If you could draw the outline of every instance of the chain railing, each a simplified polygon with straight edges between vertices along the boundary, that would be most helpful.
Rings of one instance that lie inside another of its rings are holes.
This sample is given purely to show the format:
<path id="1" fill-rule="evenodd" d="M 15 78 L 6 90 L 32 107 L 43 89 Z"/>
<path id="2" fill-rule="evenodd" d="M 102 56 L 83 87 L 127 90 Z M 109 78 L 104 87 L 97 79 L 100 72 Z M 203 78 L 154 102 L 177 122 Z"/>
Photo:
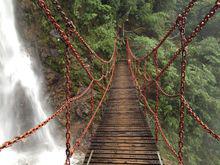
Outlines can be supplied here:
<path id="1" fill-rule="evenodd" d="M 168 31 L 166 33 L 155 47 L 154 47 L 150 53 L 145 53 L 147 54 L 140 57 L 139 58 L 135 56 L 135 59 L 139 61 L 142 61 L 148 59 L 152 54 L 153 56 L 154 50 L 158 50 L 168 38 L 176 29 L 177 27 L 177 21 L 175 21 Z M 198 0 L 190 0 L 189 4 L 186 7 L 182 12 L 180 15 L 184 16 L 182 17 L 187 17 L 194 6 Z"/>
<path id="2" fill-rule="evenodd" d="M 70 120 L 71 110 L 71 106 L 73 102 L 81 99 L 88 94 L 87 93 L 91 92 L 91 101 L 90 99 L 92 117 L 88 125 L 81 136 L 81 140 L 88 130 L 103 102 L 110 87 L 112 82 L 112 78 L 114 73 L 116 61 L 117 50 L 116 45 L 117 47 L 117 37 L 115 38 L 114 45 L 114 50 L 111 59 L 106 64 L 111 66 L 110 71 L 107 69 L 105 74 L 104 71 L 99 79 L 95 79 L 92 74 L 90 70 L 87 68 L 80 55 L 73 46 L 69 38 L 69 32 L 66 33 L 56 21 L 52 15 L 49 9 L 44 0 L 38 0 L 38 4 L 42 9 L 49 20 L 59 33 L 59 34 L 63 41 L 66 45 L 66 49 L 64 55 L 65 59 L 66 73 L 65 75 L 66 79 L 66 101 L 62 103 L 59 109 L 54 113 L 36 126 L 16 137 L 3 143 L 0 147 L 0 151 L 11 146 L 16 143 L 20 142 L 34 134 L 40 129 L 62 113 L 66 111 L 66 159 L 65 164 L 68 165 L 70 164 L 70 159 L 73 153 L 73 147 L 71 147 L 71 137 L 70 126 L 71 122 Z M 72 87 L 70 67 L 71 65 L 70 54 L 74 55 L 91 80 L 89 86 L 77 96 L 71 97 L 71 85 Z M 94 85 L 100 86 L 99 90 L 104 90 L 103 96 L 97 107 L 95 111 L 93 112 L 94 108 L 94 97 L 92 89 L 93 89 Z M 108 84 L 105 88 L 100 83 L 103 79 L 108 80 Z"/>
<path id="3" fill-rule="evenodd" d="M 67 106 L 75 101 L 80 99 L 86 95 L 89 91 L 94 83 L 94 81 L 91 81 L 88 87 L 80 94 L 76 96 L 72 97 L 67 101 L 63 102 L 56 112 L 54 113 L 45 120 L 41 122 L 41 123 L 25 132 L 21 135 L 17 136 L 11 140 L 9 140 L 0 145 L 0 151 L 11 146 L 16 143 L 23 141 L 26 138 L 37 132 L 40 129 L 47 124 L 52 120 L 58 116 L 63 112 L 65 111 Z"/>
<path id="4" fill-rule="evenodd" d="M 149 62 L 149 58 L 145 56 L 139 58 L 135 56 L 130 47 L 128 39 L 127 40 L 126 45 L 128 65 L 130 69 L 134 83 L 135 83 L 146 108 L 153 115 L 155 124 L 155 138 L 157 142 L 158 136 L 158 129 L 161 134 L 163 139 L 173 155 L 177 158 L 180 165 L 184 164 L 183 160 L 184 132 L 184 127 L 185 109 L 187 109 L 189 115 L 209 134 L 214 138 L 220 142 L 220 135 L 217 134 L 205 124 L 203 122 L 196 114 L 192 109 L 189 104 L 184 97 L 186 80 L 185 79 L 186 75 L 187 55 L 187 47 L 198 34 L 211 18 L 215 15 L 217 11 L 220 7 L 220 0 L 217 0 L 214 5 L 207 14 L 200 22 L 190 34 L 189 36 L 185 36 L 185 30 L 186 18 L 196 1 L 190 1 L 190 3 L 183 13 L 178 16 L 176 21 L 172 28 L 152 51 L 149 55 L 153 54 L 153 64 L 154 62 L 156 76 L 154 78 L 148 75 L 148 77 L 145 75 L 148 73 L 141 73 L 140 71 L 136 72 L 136 70 L 140 70 L 140 65 L 136 65 L 137 61 L 140 62 L 144 60 L 145 62 Z M 180 114 L 179 133 L 178 152 L 175 151 L 174 147 L 170 144 L 163 131 L 158 117 L 159 99 L 159 93 L 170 98 L 175 98 L 179 97 L 180 103 Z M 181 62 L 180 89 L 177 94 L 169 94 L 163 90 L 160 84 L 160 77 L 164 75 L 164 74 L 170 67 L 181 53 L 182 57 Z M 171 34 L 177 27 L 180 32 L 181 49 L 180 47 L 169 60 L 167 64 L 161 69 L 159 69 L 157 54 L 158 49 L 163 45 L 163 43 Z M 146 82 L 145 87 L 152 88 L 155 83 L 155 89 L 156 94 L 155 101 L 155 106 L 154 111 L 149 105 L 146 97 L 143 93 L 139 84 L 138 79 L 143 78 L 142 82 Z M 138 69 L 134 67 L 139 67 Z"/>
<path id="5" fill-rule="evenodd" d="M 117 55 L 116 50 L 116 48 L 115 48 L 114 52 L 115 50 L 115 52 L 113 60 L 113 63 L 110 71 L 111 75 L 107 86 L 105 92 L 104 92 L 100 101 L 97 107 L 89 121 L 87 125 L 82 132 L 80 136 L 76 141 L 71 150 L 71 155 L 73 155 L 73 154 L 77 148 L 78 148 L 81 143 L 82 140 L 88 131 L 95 118 L 96 115 L 100 109 L 100 108 L 104 101 L 106 97 L 106 95 L 109 90 L 112 83 L 113 78 L 115 70 L 116 60 Z"/>
<path id="6" fill-rule="evenodd" d="M 78 52 L 73 46 L 68 36 L 65 32 L 57 22 L 51 13 L 51 12 L 48 6 L 44 0 L 38 0 L 38 4 L 42 9 L 44 13 L 47 17 L 47 18 L 51 23 L 57 31 L 59 34 L 61 38 L 68 48 L 72 55 L 76 58 L 78 62 L 81 66 L 86 72 L 90 80 L 95 80 L 95 79 L 92 73 L 87 67 L 83 60 L 82 59 L 81 55 Z M 105 90 L 105 88 L 97 81 L 93 81 L 103 90 Z M 116 36 L 114 43 L 115 45 L 117 41 L 117 37 Z M 110 57 L 113 58 L 113 57 L 114 56 Z"/>
<path id="7" fill-rule="evenodd" d="M 158 118 L 158 116 L 155 112 L 150 106 L 145 95 L 142 93 L 141 86 L 140 86 L 138 81 L 137 79 L 137 75 L 135 75 L 134 70 L 132 68 L 132 61 L 134 60 L 131 54 L 132 54 L 132 53 L 128 47 L 128 44 L 126 47 L 127 52 L 126 55 L 127 53 L 127 58 L 129 69 L 131 73 L 132 77 L 132 81 L 133 79 L 135 86 L 136 84 L 136 87 L 139 92 L 141 99 L 143 102 L 146 109 L 149 110 L 149 111 L 153 116 L 155 123 L 156 126 L 157 124 L 158 130 L 160 133 L 166 145 L 173 155 L 177 158 L 178 158 L 178 154 L 176 152 L 174 148 L 170 143 L 162 129 L 160 122 Z M 144 112 L 147 113 L 147 112 L 148 111 Z"/>
<path id="8" fill-rule="evenodd" d="M 188 114 L 209 134 L 218 141 L 220 141 L 220 135 L 217 134 L 204 123 L 192 109 L 184 96 L 185 86 L 185 81 L 187 58 L 187 47 L 207 23 L 216 13 L 220 6 L 220 0 L 217 0 L 214 5 L 208 13 L 188 36 L 185 35 L 185 28 L 186 18 L 197 1 L 198 0 L 191 0 L 187 6 L 177 18 L 175 22 L 165 35 L 154 48 L 150 53 L 139 58 L 135 56 L 130 47 L 128 40 L 126 42 L 126 50 L 128 66 L 134 82 L 146 109 L 153 115 L 155 126 L 155 140 L 158 141 L 158 136 L 161 135 L 166 145 L 174 156 L 178 159 L 180 165 L 183 165 L 183 157 L 184 125 L 185 109 L 187 109 Z M 62 113 L 66 111 L 66 165 L 70 165 L 70 159 L 74 152 L 80 145 L 83 139 L 89 130 L 98 112 L 104 101 L 112 83 L 117 59 L 117 36 L 114 41 L 114 49 L 111 58 L 107 61 L 105 60 L 95 53 L 90 46 L 79 33 L 71 20 L 69 19 L 57 0 L 53 0 L 53 4 L 55 4 L 58 11 L 66 25 L 67 32 L 59 25 L 53 16 L 45 0 L 37 0 L 39 6 L 53 26 L 56 29 L 66 46 L 65 55 L 64 54 L 65 59 L 66 73 L 65 75 L 66 79 L 66 99 L 57 110 L 57 111 L 39 124 L 20 135 L 3 143 L 0 147 L 0 151 L 24 140 L 36 132 Z M 180 115 L 178 153 L 170 143 L 162 129 L 158 114 L 160 93 L 171 98 L 175 98 L 179 97 L 180 103 Z M 73 102 L 79 100 L 90 92 L 91 117 L 86 126 L 83 130 L 79 137 L 71 147 L 70 119 L 71 111 L 71 106 Z M 180 54 L 182 55 L 181 66 L 181 74 L 180 89 L 178 94 L 169 94 L 164 91 L 160 85 L 160 79 L 167 70 L 170 67 Z M 71 79 L 71 71 L 70 73 L 71 65 L 70 54 L 74 56 L 86 73 L 91 81 L 87 88 L 78 95 L 71 98 L 71 88 L 72 84 Z M 71 38 L 74 34 L 86 48 L 92 56 L 99 60 L 102 64 L 106 64 L 106 73 L 102 73 L 99 79 L 95 79 L 92 72 L 88 68 L 80 55 L 71 42 Z M 159 67 L 158 50 L 177 27 L 180 32 L 181 47 L 176 51 L 165 66 L 161 70 Z M 146 94 L 146 90 L 150 91 L 154 83 L 156 90 L 155 105 L 154 109 L 150 107 Z M 148 60 L 152 55 L 156 75 L 154 78 L 146 72 L 146 67 Z M 95 108 L 93 88 L 96 84 L 103 93 L 101 99 Z M 144 79 L 144 93 L 139 82 L 140 77 Z M 140 69 L 142 60 L 145 62 L 144 67 L 145 68 L 144 73 L 141 73 Z M 109 79 L 105 88 L 101 83 L 102 79 Z M 107 69 L 109 64 L 109 70 Z"/>

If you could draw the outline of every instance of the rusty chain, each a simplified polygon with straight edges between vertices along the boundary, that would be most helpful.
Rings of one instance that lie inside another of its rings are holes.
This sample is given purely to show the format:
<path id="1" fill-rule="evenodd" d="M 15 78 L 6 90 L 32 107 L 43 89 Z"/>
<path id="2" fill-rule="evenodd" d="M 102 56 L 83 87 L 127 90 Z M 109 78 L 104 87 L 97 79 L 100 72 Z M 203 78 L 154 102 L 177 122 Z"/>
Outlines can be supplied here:
<path id="1" fill-rule="evenodd" d="M 157 84 L 160 91 L 163 95 L 171 98 L 175 98 L 180 96 L 179 92 L 178 94 L 168 94 L 168 93 L 164 91 L 164 88 L 163 90 L 159 83 Z M 157 83 L 156 81 L 155 83 Z"/>
<path id="2" fill-rule="evenodd" d="M 66 160 L 65 164 L 68 165 L 70 165 L 70 153 L 71 143 L 70 145 L 71 139 L 71 133 L 70 128 L 71 120 L 70 122 L 71 115 L 70 110 L 71 112 L 71 106 L 69 102 L 66 107 Z M 68 101 L 70 99 L 71 95 L 71 83 L 72 85 L 71 78 L 71 72 L 70 74 L 71 70 L 70 68 L 71 62 L 68 52 L 68 47 L 66 47 L 65 54 L 65 60 L 66 74 L 65 72 L 66 80 L 66 101 Z"/>
<path id="3" fill-rule="evenodd" d="M 162 129 L 161 124 L 160 126 L 160 122 L 157 115 L 155 115 L 155 113 L 149 105 L 149 104 L 146 97 L 145 97 L 141 91 L 141 88 L 138 82 L 133 70 L 131 66 L 132 60 L 131 52 L 129 50 L 127 45 L 126 49 L 127 53 L 126 52 L 127 56 L 127 59 L 130 72 L 132 76 L 132 80 L 133 80 L 137 88 L 142 99 L 143 99 L 145 108 L 149 110 L 152 115 L 153 115 L 154 119 L 158 125 L 158 130 L 159 130 L 164 141 L 166 145 L 173 155 L 177 158 L 178 158 L 178 156 L 175 150 L 171 144 L 170 143 Z M 145 113 L 147 113 L 146 111 Z M 146 114 L 145 115 L 146 117 Z"/>
<path id="4" fill-rule="evenodd" d="M 114 49 L 114 57 L 112 66 L 110 70 L 111 75 L 107 86 L 106 89 L 103 94 L 101 100 L 100 100 L 98 105 L 95 110 L 87 125 L 84 129 L 80 136 L 76 141 L 72 148 L 71 149 L 71 155 L 73 155 L 75 151 L 80 145 L 83 138 L 86 134 L 88 131 L 88 130 L 92 124 L 96 115 L 100 109 L 101 105 L 102 107 L 103 102 L 106 97 L 106 95 L 109 90 L 112 83 L 113 78 L 115 70 L 116 61 L 117 57 L 116 46 Z"/>
<path id="5" fill-rule="evenodd" d="M 184 102 L 185 84 L 186 69 L 187 61 L 187 53 L 185 31 L 186 17 L 179 15 L 177 21 L 177 25 L 179 29 L 180 33 L 181 47 L 182 56 L 181 65 L 181 72 L 180 89 L 180 115 L 179 132 L 179 139 L 178 146 L 179 144 L 178 158 L 179 164 L 183 165 L 183 152 L 184 136 L 184 128 L 185 106 Z"/>
<path id="6" fill-rule="evenodd" d="M 58 108 L 58 110 L 49 117 L 47 119 L 36 126 L 23 133 L 22 135 L 18 136 L 17 136 L 11 140 L 5 142 L 1 145 L 0 146 L 0 151 L 11 146 L 16 143 L 19 142 L 35 133 L 41 128 L 47 124 L 49 122 L 62 113 L 66 108 L 68 104 L 73 102 L 73 101 L 81 99 L 81 98 L 87 94 L 92 85 L 93 85 L 94 81 L 91 81 L 88 87 L 80 94 L 76 96 L 72 97 L 67 101 L 61 104 L 60 108 Z"/>
<path id="7" fill-rule="evenodd" d="M 186 39 L 187 40 L 186 45 L 187 45 L 192 42 L 192 41 L 198 34 L 203 28 L 207 23 L 216 13 L 216 12 L 220 7 L 220 0 L 217 0 L 215 3 L 215 4 L 210 10 L 208 13 L 202 20 L 195 28 L 192 32 Z"/>
<path id="8" fill-rule="evenodd" d="M 69 29 L 76 29 L 75 25 L 73 23 L 73 21 L 72 21 L 67 17 L 65 12 L 63 11 L 61 6 L 58 0 L 53 0 L 53 4 L 56 5 L 56 8 L 59 13 L 64 21 L 66 25 L 66 26 L 68 29 L 69 32 Z"/>
<path id="9" fill-rule="evenodd" d="M 149 95 L 150 91 L 150 87 L 154 84 L 146 85 L 149 83 L 147 82 L 154 81 L 156 85 L 157 85 L 159 90 L 162 95 L 172 98 L 175 98 L 180 96 L 178 92 L 178 94 L 170 94 L 166 92 L 165 91 L 161 86 L 158 81 L 157 83 L 155 79 L 154 79 L 149 75 L 146 74 L 148 73 L 144 73 L 144 74 L 139 71 L 141 70 L 138 70 L 139 75 L 145 80 L 143 80 L 144 82 L 144 89 L 145 93 L 148 93 Z M 148 87 L 148 91 L 146 91 L 147 89 L 147 85 Z"/>
<path id="10" fill-rule="evenodd" d="M 192 109 L 189 104 L 184 97 L 184 102 L 190 116 L 194 118 L 195 120 L 203 129 L 205 131 L 209 134 L 215 139 L 219 141 L 220 141 L 220 135 L 218 134 L 217 134 L 205 124 L 204 123 Z"/>
<path id="11" fill-rule="evenodd" d="M 155 79 L 157 79 L 161 77 L 165 72 L 172 64 L 180 54 L 182 54 L 181 71 L 181 79 L 180 90 L 180 94 L 174 95 L 171 96 L 175 97 L 179 96 L 180 98 L 181 105 L 180 106 L 180 116 L 179 145 L 179 149 L 177 157 L 179 162 L 179 164 L 183 164 L 183 157 L 182 150 L 183 146 L 184 124 L 184 113 L 185 105 L 188 110 L 188 113 L 196 120 L 198 124 L 202 126 L 203 129 L 216 139 L 219 140 L 220 136 L 220 135 L 216 134 L 206 125 L 202 122 L 199 118 L 192 110 L 189 106 L 184 100 L 185 77 L 186 66 L 187 62 L 186 57 L 186 48 L 198 34 L 211 18 L 215 15 L 216 11 L 220 8 L 220 0 L 217 0 L 215 4 L 208 13 L 196 27 L 191 34 L 187 37 L 185 36 L 185 32 L 184 30 L 186 15 L 183 14 L 178 17 L 176 22 L 176 26 L 179 27 L 181 38 L 181 43 L 182 47 L 177 50 L 169 61 L 156 77 Z M 128 62 L 129 66 L 131 66 L 132 60 L 130 59 L 139 60 L 132 52 L 129 46 L 129 44 L 127 41 L 128 48 L 126 48 L 130 56 L 128 58 Z M 165 95 L 169 95 L 163 91 L 161 87 L 159 87 L 159 83 L 155 81 L 157 80 L 152 79 L 150 84 L 148 85 L 150 86 L 155 82 L 159 88 L 161 92 Z M 162 134 L 162 136 L 166 143 L 166 139 L 164 134 Z M 132 79 L 134 80 L 135 78 L 134 73 L 132 73 Z M 150 110 L 151 113 L 155 116 L 156 116 L 153 111 L 154 110 Z M 157 116 L 154 120 L 158 120 Z M 155 49 L 152 50 L 153 54 Z M 135 84 L 137 84 L 137 78 Z M 147 101 L 145 97 L 144 101 Z M 159 127 L 159 129 L 163 129 L 161 128 Z M 168 147 L 170 146 L 169 144 Z"/>
<path id="12" fill-rule="evenodd" d="M 51 14 L 49 9 L 44 0 L 38 0 L 38 3 L 45 13 L 50 21 L 59 33 L 62 39 L 68 47 L 69 51 L 73 54 L 84 69 L 88 75 L 91 80 L 90 85 L 79 95 L 75 97 L 70 98 L 71 95 L 70 90 L 71 83 L 70 80 L 70 62 L 68 56 L 66 59 L 66 78 L 67 82 L 66 85 L 67 91 L 67 95 L 65 103 L 52 115 L 35 127 L 9 141 L 7 141 L 0 146 L 0 151 L 5 148 L 7 148 L 12 145 L 26 138 L 31 135 L 44 126 L 62 112 L 67 109 L 66 116 L 67 121 L 66 125 L 67 129 L 66 137 L 67 141 L 66 145 L 67 149 L 66 151 L 67 157 L 66 164 L 70 164 L 69 159 L 73 152 L 72 148 L 70 152 L 70 110 L 69 112 L 70 105 L 74 100 L 78 100 L 86 94 L 95 82 L 99 87 L 105 91 L 101 100 L 98 106 L 91 119 L 80 138 L 82 139 L 90 126 L 98 110 L 102 103 L 111 84 L 115 68 L 116 56 L 116 50 L 114 47 L 114 52 L 112 57 L 113 61 L 112 67 L 110 72 L 111 76 L 107 87 L 103 88 L 93 76 L 89 69 L 85 65 L 80 55 L 70 42 L 68 35 L 62 29 Z M 211 18 L 215 15 L 216 11 L 220 8 L 220 0 L 217 0 L 215 4 L 208 13 L 188 37 L 185 37 L 182 27 L 181 26 L 186 24 L 180 21 L 180 16 L 177 22 L 170 30 L 155 48 L 158 49 L 167 38 L 178 25 L 180 31 L 181 37 L 181 43 L 182 47 L 176 51 L 171 59 L 161 72 L 157 74 L 156 79 L 157 81 L 162 76 L 164 72 L 168 69 L 182 51 L 181 74 L 180 101 L 181 101 L 180 112 L 180 129 L 179 136 L 180 136 L 178 157 L 179 159 L 179 163 L 183 165 L 183 159 L 182 150 L 183 144 L 184 122 L 184 109 L 186 105 L 188 112 L 199 124 L 205 130 L 213 137 L 218 140 L 220 140 L 220 135 L 214 133 L 207 125 L 202 122 L 198 116 L 194 113 L 192 109 L 186 101 L 184 97 L 185 72 L 186 68 L 186 48 L 198 34 Z M 159 129 L 164 140 L 175 156 L 175 151 L 166 138 L 164 134 L 160 125 L 158 117 L 148 105 L 146 97 L 142 94 L 144 98 L 145 103 L 147 107 L 153 114 Z M 181 19 L 186 17 L 191 9 L 194 5 L 197 0 L 191 0 L 189 4 L 186 8 L 181 15 Z M 67 22 L 67 26 L 72 28 L 76 31 L 75 35 L 76 34 L 81 42 L 85 42 L 80 36 L 76 30 L 72 22 L 65 18 Z M 132 77 L 141 92 L 141 89 L 138 83 L 137 79 L 135 75 L 132 70 Z M 128 63 L 131 71 L 131 59 L 129 56 Z M 156 80 L 157 91 L 159 91 L 159 84 Z M 77 147 L 80 141 L 76 141 Z M 61 15 L 65 16 L 65 13 L 61 13 Z M 154 53 L 154 49 L 150 54 Z M 90 53 L 95 53 L 90 50 Z M 130 56 L 133 55 L 130 51 Z M 103 79 L 103 74 L 102 76 L 100 79 Z M 114 45 L 117 41 L 116 38 Z"/>
<path id="13" fill-rule="evenodd" d="M 62 30 L 61 26 L 60 26 L 52 15 L 51 12 L 48 7 L 44 0 L 38 0 L 38 4 L 40 8 L 41 7 L 48 19 L 58 32 L 60 36 L 64 43 L 68 46 L 69 50 L 74 57 L 75 57 L 82 67 L 86 72 L 90 80 L 94 80 L 94 82 L 101 88 L 99 89 L 105 90 L 105 88 L 95 79 L 90 71 L 82 59 L 80 54 L 78 52 L 73 46 L 70 41 L 67 34 Z M 117 42 L 117 38 L 116 36 L 115 42 Z"/>
<path id="14" fill-rule="evenodd" d="M 202 29 L 210 20 L 216 13 L 216 12 L 220 7 L 220 0 L 217 0 L 215 4 L 208 13 L 201 21 L 196 27 L 191 34 L 187 37 L 186 36 L 186 41 L 185 46 L 188 46 L 192 41 L 198 34 Z M 169 61 L 160 72 L 157 76 L 157 77 L 161 77 L 167 70 L 172 64 L 180 54 L 182 52 L 180 47 L 174 54 Z M 152 81 L 151 83 L 153 83 Z"/>
<path id="15" fill-rule="evenodd" d="M 135 56 L 134 57 L 135 60 L 141 61 L 149 58 L 149 56 L 153 55 L 154 50 L 157 49 L 159 49 L 162 45 L 173 32 L 177 27 L 177 22 L 175 21 L 171 27 L 167 32 L 165 35 L 154 48 L 153 50 L 152 48 L 152 51 L 148 54 L 139 58 Z M 182 17 L 187 17 L 194 6 L 195 4 L 198 0 L 190 0 L 189 4 L 186 7 L 182 12 L 180 15 L 184 16 Z"/>

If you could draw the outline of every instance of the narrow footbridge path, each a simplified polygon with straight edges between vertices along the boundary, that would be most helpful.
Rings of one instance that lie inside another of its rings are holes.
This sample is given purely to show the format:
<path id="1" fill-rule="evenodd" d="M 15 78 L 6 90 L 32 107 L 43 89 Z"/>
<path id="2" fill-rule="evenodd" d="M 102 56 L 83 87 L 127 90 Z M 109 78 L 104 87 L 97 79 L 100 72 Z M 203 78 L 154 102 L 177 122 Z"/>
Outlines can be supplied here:
<path id="1" fill-rule="evenodd" d="M 86 156 L 85 163 L 94 164 L 160 164 L 158 154 L 158 150 L 156 146 L 154 138 L 139 105 L 138 95 L 137 91 L 133 82 L 126 61 L 121 61 L 117 64 L 112 86 L 109 92 L 108 106 L 106 108 L 100 124 L 97 130 L 95 135 L 92 139 L 91 144 Z"/>
<path id="2" fill-rule="evenodd" d="M 100 115 L 100 108 L 106 100 L 106 95 L 108 95 L 107 102 L 100 124 L 91 140 L 91 144 L 87 153 L 84 164 L 95 164 L 99 165 L 110 164 L 162 164 L 156 144 L 158 140 L 162 140 L 169 151 L 180 165 L 184 165 L 184 162 L 188 155 L 184 155 L 184 142 L 186 126 L 191 126 L 185 123 L 185 117 L 189 115 L 196 124 L 207 134 L 215 140 L 220 141 L 220 134 L 211 128 L 200 118 L 198 109 L 194 110 L 185 92 L 186 87 L 187 67 L 191 56 L 188 56 L 188 48 L 202 30 L 215 16 L 220 9 L 220 0 L 216 0 L 208 12 L 191 31 L 186 30 L 186 25 L 188 16 L 193 8 L 197 5 L 198 0 L 190 0 L 188 4 L 176 18 L 170 27 L 157 44 L 149 51 L 141 55 L 136 55 L 132 48 L 135 42 L 129 42 L 133 37 L 128 34 L 120 39 L 122 29 L 118 28 L 115 32 L 114 47 L 112 55 L 109 59 L 101 58 L 106 56 L 97 54 L 78 31 L 80 27 L 75 25 L 62 8 L 58 0 L 53 0 L 53 4 L 43 0 L 36 0 L 37 3 L 46 17 L 58 34 L 65 46 L 63 57 L 65 62 L 66 98 L 60 106 L 47 118 L 28 130 L 0 144 L 0 152 L 8 148 L 17 143 L 21 143 L 26 144 L 25 139 L 36 133 L 42 128 L 61 114 L 65 112 L 66 125 L 65 140 L 66 156 L 65 165 L 71 165 L 71 158 L 78 149 L 86 135 L 89 131 L 97 116 Z M 178 144 L 172 144 L 163 129 L 164 128 L 161 122 L 165 118 L 159 118 L 159 112 L 166 113 L 160 99 L 161 96 L 167 99 L 176 99 L 176 105 L 172 109 L 179 109 L 179 112 L 167 113 L 168 115 L 179 114 Z M 76 101 L 86 97 L 90 99 L 91 111 L 87 125 L 83 129 L 79 134 L 75 140 L 72 140 L 71 129 L 72 125 L 71 120 L 72 113 L 71 108 Z M 72 93 L 75 85 L 80 83 L 71 77 L 73 77 L 71 69 L 79 65 L 90 81 L 89 85 L 79 94 Z M 171 80 L 161 78 L 168 74 L 170 68 L 176 61 L 179 66 L 180 79 L 179 84 L 173 83 L 180 87 L 178 90 L 166 91 L 163 86 Z M 179 34 L 179 47 L 173 54 L 173 49 L 164 53 L 159 53 L 163 46 L 166 40 L 171 37 L 173 38 L 174 32 Z M 118 60 L 118 46 L 122 40 L 126 40 L 126 60 Z M 154 122 L 154 137 L 153 137 L 145 115 L 151 116 Z M 99 91 L 102 95 L 100 101 L 97 97 L 98 102 L 94 101 L 95 96 L 93 91 Z M 100 63 L 100 72 L 93 68 Z M 141 101 L 144 106 L 143 110 L 140 106 Z M 81 52 L 85 55 L 81 57 Z M 147 44 L 143 51 L 148 47 Z M 77 50 L 82 46 L 83 49 Z"/>

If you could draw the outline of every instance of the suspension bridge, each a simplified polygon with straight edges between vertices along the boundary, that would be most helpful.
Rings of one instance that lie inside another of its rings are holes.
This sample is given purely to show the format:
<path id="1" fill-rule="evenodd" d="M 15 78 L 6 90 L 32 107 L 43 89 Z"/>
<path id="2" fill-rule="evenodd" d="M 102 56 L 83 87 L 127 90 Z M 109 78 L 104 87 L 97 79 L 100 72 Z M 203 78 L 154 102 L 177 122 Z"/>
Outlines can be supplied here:
<path id="1" fill-rule="evenodd" d="M 187 48 L 202 29 L 214 16 L 220 7 L 220 0 L 217 0 L 211 9 L 189 35 L 186 35 L 185 30 L 186 20 L 191 10 L 196 4 L 198 0 L 191 0 L 181 14 L 179 14 L 176 20 L 171 27 L 157 45 L 153 48 L 151 52 L 141 57 L 135 56 L 129 44 L 129 39 L 126 39 L 126 59 L 118 59 L 123 54 L 119 54 L 117 47 L 118 39 L 118 34 L 115 38 L 112 56 L 109 60 L 103 59 L 100 55 L 96 54 L 90 46 L 79 33 L 73 23 L 68 17 L 57 0 L 53 0 L 53 3 L 66 25 L 65 30 L 60 26 L 53 15 L 47 4 L 44 0 L 37 0 L 39 6 L 42 10 L 49 21 L 57 31 L 66 46 L 66 50 L 64 55 L 66 67 L 66 99 L 60 107 L 53 114 L 33 128 L 0 145 L 0 151 L 9 147 L 27 138 L 36 132 L 52 120 L 62 113 L 65 113 L 66 121 L 66 157 L 65 164 L 69 165 L 71 157 L 81 144 L 92 125 L 96 116 L 100 114 L 100 110 L 105 101 L 107 104 L 104 109 L 103 115 L 95 134 L 91 139 L 91 143 L 84 162 L 86 164 L 163 164 L 156 144 L 160 136 L 163 140 L 168 149 L 176 159 L 180 165 L 184 164 L 183 160 L 184 132 L 184 119 L 186 115 L 191 116 L 194 120 L 205 132 L 218 141 L 220 141 L 220 136 L 200 119 L 191 107 L 189 102 L 185 97 L 185 80 L 187 61 Z M 158 116 L 159 102 L 159 97 L 162 95 L 171 98 L 175 98 L 180 102 L 179 115 L 179 135 L 178 148 L 176 149 L 170 142 L 163 130 Z M 72 141 L 71 136 L 71 124 L 70 120 L 71 116 L 71 107 L 75 100 L 79 100 L 90 93 L 91 95 L 91 116 L 86 126 L 76 140 Z M 89 85 L 79 94 L 73 97 L 71 91 L 72 84 L 70 72 L 71 68 L 71 60 L 72 56 L 77 60 L 80 65 L 85 71 L 91 81 Z M 181 55 L 180 72 L 180 88 L 177 94 L 170 94 L 165 91 L 160 84 L 161 78 L 168 70 L 173 63 L 177 60 Z M 179 33 L 181 45 L 178 49 L 164 66 L 160 65 L 158 57 L 158 50 L 168 38 L 176 29 Z M 81 55 L 72 44 L 75 37 L 88 51 L 90 57 L 100 62 L 105 66 L 99 79 L 96 79 L 92 70 L 88 68 Z M 102 94 L 100 101 L 95 106 L 93 90 L 96 85 Z M 152 59 L 156 74 L 154 77 L 147 71 L 147 67 Z M 149 105 L 150 91 L 155 91 L 155 103 L 154 107 Z M 151 129 L 149 122 L 149 115 L 154 119 L 154 136 Z M 141 103 L 144 107 L 140 106 Z"/>

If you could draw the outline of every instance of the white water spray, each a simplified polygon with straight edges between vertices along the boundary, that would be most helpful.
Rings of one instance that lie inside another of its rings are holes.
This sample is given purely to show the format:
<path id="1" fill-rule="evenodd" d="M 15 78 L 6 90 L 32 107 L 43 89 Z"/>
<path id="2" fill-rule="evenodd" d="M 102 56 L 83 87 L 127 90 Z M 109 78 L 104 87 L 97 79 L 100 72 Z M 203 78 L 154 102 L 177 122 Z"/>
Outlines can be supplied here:
<path id="1" fill-rule="evenodd" d="M 0 144 L 7 140 L 11 139 L 16 136 L 21 134 L 47 118 L 46 112 L 44 112 L 42 103 L 40 100 L 40 80 L 33 70 L 33 64 L 29 55 L 22 46 L 19 40 L 16 28 L 13 7 L 13 0 L 0 0 Z M 41 165 L 48 164 L 59 165 L 64 163 L 65 157 L 64 149 L 59 149 L 55 143 L 48 126 L 46 126 L 23 142 L 20 142 L 9 149 L 6 149 L 0 152 L 0 164 L 9 165 Z"/>

